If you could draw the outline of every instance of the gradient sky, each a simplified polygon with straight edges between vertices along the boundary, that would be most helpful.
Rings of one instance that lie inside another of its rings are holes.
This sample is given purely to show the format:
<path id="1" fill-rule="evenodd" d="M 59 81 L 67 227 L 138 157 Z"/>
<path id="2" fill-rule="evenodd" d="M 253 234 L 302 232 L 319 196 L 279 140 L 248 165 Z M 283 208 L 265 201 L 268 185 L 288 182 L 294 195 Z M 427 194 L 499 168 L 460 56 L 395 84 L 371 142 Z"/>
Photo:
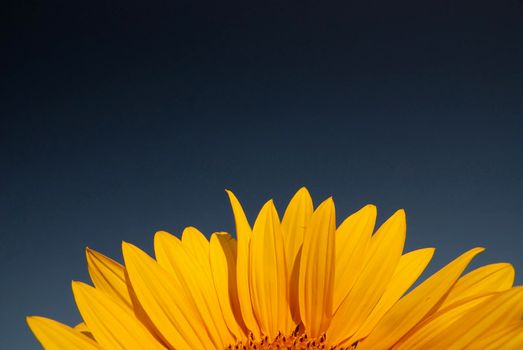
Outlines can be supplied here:
<path id="1" fill-rule="evenodd" d="M 130 241 L 151 252 L 154 231 L 163 229 L 179 235 L 184 226 L 193 225 L 208 234 L 218 230 L 235 231 L 224 189 L 233 189 L 242 201 L 251 221 L 264 202 L 272 197 L 281 210 L 296 190 L 305 184 L 317 203 L 333 194 L 339 220 L 369 202 L 378 205 L 380 223 L 400 207 L 407 210 L 408 229 L 407 250 L 434 245 L 438 251 L 427 271 L 432 272 L 468 248 L 478 245 L 488 248 L 471 266 L 507 260 L 516 266 L 518 285 L 523 282 L 523 41 L 523 5 L 516 0 L 338 1 L 265 1 L 261 2 L 143 1 L 10 1 L 3 5 L 1 26 L 0 181 L 0 250 L 2 347 L 6 349 L 40 349 L 24 322 L 25 315 L 45 315 L 72 325 L 79 321 L 70 288 L 70 280 L 88 280 L 83 249 L 88 246 L 121 260 L 120 241 Z"/>

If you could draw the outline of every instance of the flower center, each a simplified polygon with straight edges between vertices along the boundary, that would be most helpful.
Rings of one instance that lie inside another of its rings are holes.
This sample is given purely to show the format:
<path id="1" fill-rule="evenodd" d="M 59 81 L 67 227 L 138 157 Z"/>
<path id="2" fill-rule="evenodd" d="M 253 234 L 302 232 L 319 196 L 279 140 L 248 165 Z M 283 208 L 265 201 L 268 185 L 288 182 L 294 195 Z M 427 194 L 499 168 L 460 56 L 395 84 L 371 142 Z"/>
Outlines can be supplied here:
<path id="1" fill-rule="evenodd" d="M 262 336 L 261 339 L 256 339 L 251 332 L 249 335 L 249 339 L 243 342 L 239 342 L 234 345 L 229 345 L 224 350 L 274 350 L 278 349 L 285 350 L 295 350 L 299 349 L 318 350 L 353 350 L 357 349 L 357 343 L 353 344 L 350 346 L 337 346 L 335 345 L 331 346 L 327 344 L 325 333 L 317 338 L 309 338 L 306 333 L 301 333 L 295 331 L 289 335 L 278 334 L 276 338 L 271 341 L 268 336 Z"/>

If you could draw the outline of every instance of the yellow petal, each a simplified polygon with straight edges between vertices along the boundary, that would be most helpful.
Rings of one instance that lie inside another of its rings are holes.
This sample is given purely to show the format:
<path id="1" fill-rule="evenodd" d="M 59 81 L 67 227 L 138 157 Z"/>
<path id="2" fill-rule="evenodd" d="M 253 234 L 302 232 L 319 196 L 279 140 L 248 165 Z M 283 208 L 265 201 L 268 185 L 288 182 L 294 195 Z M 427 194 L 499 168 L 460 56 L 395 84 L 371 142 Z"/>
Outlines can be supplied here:
<path id="1" fill-rule="evenodd" d="M 210 349 L 214 346 L 209 337 L 194 303 L 189 297 L 186 290 L 174 276 L 165 270 L 144 252 L 131 244 L 123 242 L 122 247 L 125 264 L 131 284 L 139 302 L 155 326 L 163 336 L 166 343 L 170 344 L 172 348 L 183 350 Z"/>
<path id="2" fill-rule="evenodd" d="M 256 320 L 252 306 L 249 283 L 249 273 L 250 241 L 252 234 L 251 228 L 248 222 L 242 207 L 240 203 L 233 193 L 227 190 L 227 192 L 233 212 L 236 226 L 237 246 L 237 285 L 239 302 L 243 319 L 248 329 L 252 332 L 255 337 L 259 337 L 260 333 L 259 326 Z"/>
<path id="3" fill-rule="evenodd" d="M 336 343 L 345 340 L 354 334 L 363 324 L 384 293 L 401 256 L 405 240 L 406 228 L 405 214 L 403 210 L 399 210 L 383 224 L 372 238 L 366 258 L 365 266 L 358 279 L 334 315 L 331 326 L 327 333 L 327 338 Z"/>
<path id="4" fill-rule="evenodd" d="M 319 337 L 327 328 L 333 313 L 333 293 L 335 266 L 335 208 L 333 200 L 329 198 L 320 205 L 313 214 L 310 223 L 305 232 L 301 256 L 299 280 L 299 303 L 301 318 L 310 337 Z"/>
<path id="5" fill-rule="evenodd" d="M 229 198 L 235 221 L 237 233 L 238 238 L 244 236 L 250 239 L 252 235 L 252 231 L 245 214 L 243 209 L 239 201 L 232 191 L 226 190 L 226 192 Z"/>
<path id="6" fill-rule="evenodd" d="M 476 306 L 460 317 L 455 323 L 456 326 L 450 327 L 445 331 L 440 332 L 427 344 L 429 348 L 455 350 L 464 349 L 488 331 L 497 328 L 501 329 L 505 325 L 521 320 L 523 313 L 523 287 L 516 287 L 504 292 L 501 292 Z M 416 349 L 422 349 L 426 347 L 416 347 Z"/>
<path id="7" fill-rule="evenodd" d="M 291 200 L 286 210 L 282 220 L 281 227 L 283 232 L 285 247 L 285 253 L 287 270 L 289 287 L 289 294 L 288 298 L 293 320 L 297 323 L 301 321 L 299 313 L 299 276 L 300 252 L 303 242 L 303 238 L 305 230 L 313 213 L 313 205 L 311 196 L 305 187 L 301 187 Z"/>
<path id="8" fill-rule="evenodd" d="M 503 345 L 509 340 L 517 337 L 518 333 L 523 332 L 523 323 L 516 323 L 506 327 L 492 331 L 487 332 L 476 339 L 465 348 L 471 350 L 475 349 L 488 350 L 511 349 L 519 349 L 522 347 L 504 347 Z M 448 324 L 445 326 L 450 327 L 450 325 Z M 481 297 L 477 299 L 482 299 Z"/>
<path id="9" fill-rule="evenodd" d="M 188 227 L 183 231 L 181 240 L 185 249 L 197 262 L 202 269 L 210 276 L 211 272 L 209 262 L 209 242 L 205 236 L 197 229 L 193 227 Z"/>
<path id="10" fill-rule="evenodd" d="M 229 344 L 234 340 L 227 327 L 220 308 L 218 299 L 211 276 L 205 273 L 205 270 L 201 268 L 193 257 L 187 254 L 178 238 L 164 231 L 156 232 L 154 241 L 155 253 L 159 265 L 172 273 L 175 278 L 179 280 L 184 289 L 192 300 L 205 325 L 207 332 L 211 338 L 215 347 L 222 348 Z"/>
<path id="11" fill-rule="evenodd" d="M 238 297 L 236 283 L 236 259 L 237 249 L 236 242 L 228 233 L 222 232 L 220 233 L 215 233 L 211 236 L 210 245 L 210 262 L 214 284 L 217 294 L 219 303 L 225 320 L 229 329 L 234 335 L 237 340 L 245 339 L 247 332 L 241 314 Z"/>
<path id="12" fill-rule="evenodd" d="M 362 326 L 348 343 L 350 344 L 359 339 L 364 338 L 369 334 L 379 321 L 385 314 L 413 284 L 425 269 L 434 254 L 434 248 L 426 248 L 413 251 L 406 254 L 401 257 L 390 282 L 378 303 L 374 308 L 371 313 Z"/>
<path id="13" fill-rule="evenodd" d="M 487 303 L 480 304 L 462 317 L 458 322 L 462 326 L 452 330 L 448 338 L 442 340 L 444 344 L 449 344 L 448 347 L 451 350 L 461 349 L 468 346 L 490 330 L 502 329 L 516 322 L 521 323 L 523 319 L 523 287 L 515 287 L 505 291 L 500 292 L 496 295 Z M 508 349 L 517 349 L 510 347 L 506 347 Z M 504 344 L 501 348 L 506 348 Z"/>
<path id="14" fill-rule="evenodd" d="M 140 303 L 132 286 L 127 270 L 125 274 L 126 283 L 128 286 L 129 293 L 133 307 L 133 311 L 135 315 L 154 336 L 158 339 L 164 340 L 164 338 L 151 320 L 149 316 Z"/>
<path id="15" fill-rule="evenodd" d="M 520 322 L 517 327 L 504 335 L 499 337 L 499 342 L 490 344 L 486 346 L 481 350 L 495 350 L 504 349 L 508 350 L 515 349 L 523 349 L 523 323 Z M 474 344 L 472 344 L 466 349 L 470 350 L 474 349 Z"/>
<path id="16" fill-rule="evenodd" d="M 339 306 L 351 289 L 363 269 L 368 246 L 374 229 L 376 218 L 376 207 L 372 205 L 368 205 L 346 218 L 336 231 L 336 267 L 333 302 L 334 310 L 337 310 Z"/>
<path id="17" fill-rule="evenodd" d="M 290 309 L 287 301 L 288 291 L 284 245 L 279 219 L 272 200 L 264 205 L 259 214 L 254 225 L 250 248 L 251 284 L 251 295 L 255 314 L 263 334 L 273 339 L 281 332 L 288 335 L 296 326 L 291 321 Z"/>
<path id="18" fill-rule="evenodd" d="M 514 268 L 509 263 L 497 263 L 483 266 L 472 271 L 460 278 L 452 288 L 440 308 L 443 308 L 457 301 L 471 297 L 509 289 L 512 285 L 514 280 Z"/>
<path id="19" fill-rule="evenodd" d="M 421 320 L 434 309 L 446 294 L 475 255 L 483 251 L 483 248 L 475 248 L 463 254 L 430 277 L 401 299 L 394 305 L 380 321 L 370 334 L 361 345 L 361 349 L 370 349 L 375 350 L 388 349 Z"/>
<path id="20" fill-rule="evenodd" d="M 75 300 L 84 321 L 95 338 L 100 345 L 105 348 L 112 349 L 130 350 L 148 349 L 165 349 L 134 316 L 129 309 L 123 307 L 112 298 L 97 289 L 80 282 L 73 282 L 72 284 Z"/>
<path id="21" fill-rule="evenodd" d="M 45 350 L 102 350 L 102 348 L 95 342 L 80 332 L 53 320 L 47 318 L 35 316 L 31 316 L 26 318 L 28 325 Z"/>
<path id="22" fill-rule="evenodd" d="M 488 295 L 473 299 L 463 300 L 452 304 L 452 306 L 444 310 L 440 310 L 431 315 L 418 324 L 415 328 L 405 336 L 394 346 L 393 350 L 404 350 L 423 349 L 428 348 L 434 339 L 455 327 L 461 327 L 457 322 L 464 314 L 474 307 L 490 299 L 493 295 Z"/>
<path id="23" fill-rule="evenodd" d="M 87 247 L 86 252 L 88 271 L 94 286 L 107 294 L 112 296 L 125 307 L 132 309 L 132 304 L 125 279 L 125 270 L 123 266 L 115 261 Z"/>

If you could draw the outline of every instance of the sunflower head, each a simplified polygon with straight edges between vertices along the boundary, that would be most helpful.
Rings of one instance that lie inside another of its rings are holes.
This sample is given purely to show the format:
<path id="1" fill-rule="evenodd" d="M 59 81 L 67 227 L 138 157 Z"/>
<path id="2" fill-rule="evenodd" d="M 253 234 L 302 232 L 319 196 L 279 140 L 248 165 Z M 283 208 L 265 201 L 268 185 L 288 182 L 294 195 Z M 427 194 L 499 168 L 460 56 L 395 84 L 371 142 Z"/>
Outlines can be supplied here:
<path id="1" fill-rule="evenodd" d="M 131 350 L 288 349 L 373 349 L 523 349 L 523 287 L 514 287 L 514 268 L 508 263 L 498 263 L 482 266 L 462 276 L 463 271 L 482 248 L 474 248 L 464 253 L 412 289 L 433 256 L 434 248 L 424 248 L 404 253 L 406 226 L 405 211 L 399 210 L 375 230 L 376 206 L 367 205 L 337 224 L 334 200 L 329 197 L 315 208 L 308 191 L 303 187 L 292 198 L 281 219 L 272 200 L 265 203 L 252 225 L 247 219 L 240 203 L 232 192 L 227 190 L 236 226 L 235 238 L 226 232 L 215 232 L 208 238 L 194 227 L 185 228 L 180 238 L 164 231 L 157 232 L 154 239 L 154 259 L 131 243 L 122 243 L 123 265 L 89 248 L 86 252 L 88 269 L 93 285 L 73 281 L 72 287 L 76 303 L 83 320 L 78 326 L 71 327 L 43 317 L 28 317 L 28 324 L 45 349 Z"/>

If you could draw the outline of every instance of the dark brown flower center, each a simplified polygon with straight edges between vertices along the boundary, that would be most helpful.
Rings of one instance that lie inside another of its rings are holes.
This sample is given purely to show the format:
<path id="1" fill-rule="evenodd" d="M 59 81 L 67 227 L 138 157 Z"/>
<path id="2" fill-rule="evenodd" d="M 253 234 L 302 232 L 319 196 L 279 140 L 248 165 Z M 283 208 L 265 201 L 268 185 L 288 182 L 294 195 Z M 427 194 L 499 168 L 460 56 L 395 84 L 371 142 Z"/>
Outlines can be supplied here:
<path id="1" fill-rule="evenodd" d="M 224 350 L 278 350 L 295 350 L 299 349 L 318 350 L 353 350 L 357 349 L 357 343 L 347 346 L 328 345 L 325 333 L 317 338 L 309 338 L 306 333 L 300 333 L 298 329 L 289 335 L 278 334 L 272 341 L 268 336 L 262 336 L 261 339 L 255 339 L 252 333 L 249 335 L 249 339 L 243 342 L 239 342 L 236 344 L 227 346 Z"/>

